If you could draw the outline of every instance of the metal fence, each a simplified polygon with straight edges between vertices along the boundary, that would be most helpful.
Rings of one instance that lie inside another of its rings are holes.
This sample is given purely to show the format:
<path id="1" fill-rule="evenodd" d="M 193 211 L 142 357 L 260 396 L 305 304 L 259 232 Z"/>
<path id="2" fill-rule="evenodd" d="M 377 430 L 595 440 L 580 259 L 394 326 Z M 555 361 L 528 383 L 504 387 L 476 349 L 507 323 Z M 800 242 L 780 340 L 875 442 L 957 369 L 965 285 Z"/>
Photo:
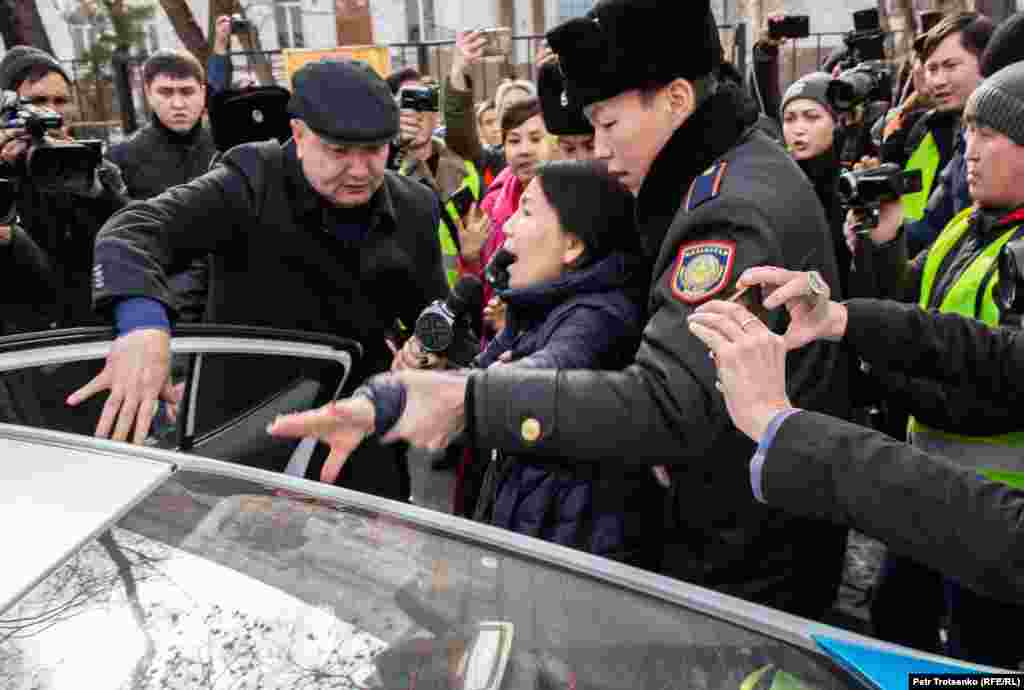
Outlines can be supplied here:
<path id="1" fill-rule="evenodd" d="M 119 107 L 111 66 L 103 66 L 97 80 L 87 62 L 67 59 L 64 63 L 75 81 L 74 95 L 80 114 L 75 133 L 104 139 L 111 144 L 122 137 Z M 476 101 L 492 97 L 499 84 L 509 78 L 536 80 L 535 58 L 544 41 L 544 35 L 521 35 L 512 37 L 512 49 L 507 57 L 486 60 L 475 67 L 472 75 Z M 398 43 L 389 45 L 392 69 L 414 66 L 424 75 L 442 81 L 450 69 L 455 43 L 454 39 L 414 43 Z M 257 62 L 269 63 L 275 82 L 284 85 L 287 81 L 283 53 L 279 50 L 232 53 L 233 81 L 247 80 L 257 82 Z M 741 71 L 745 71 L 748 48 L 746 24 L 719 25 L 724 52 Z M 141 124 L 148 120 L 150 113 L 144 93 L 141 66 L 147 56 L 142 55 L 132 58 L 128 71 L 137 122 Z"/>

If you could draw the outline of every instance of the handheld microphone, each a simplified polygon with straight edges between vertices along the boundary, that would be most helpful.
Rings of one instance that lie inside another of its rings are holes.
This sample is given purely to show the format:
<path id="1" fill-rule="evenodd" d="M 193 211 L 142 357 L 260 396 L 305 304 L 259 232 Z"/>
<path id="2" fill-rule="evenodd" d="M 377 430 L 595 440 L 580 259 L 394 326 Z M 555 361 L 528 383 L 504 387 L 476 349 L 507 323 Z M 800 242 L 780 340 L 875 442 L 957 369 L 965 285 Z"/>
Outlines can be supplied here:
<path id="1" fill-rule="evenodd" d="M 480 312 L 483 307 L 483 282 L 474 275 L 466 275 L 459 279 L 446 300 L 438 300 L 427 307 L 417 319 L 414 332 L 424 352 L 438 354 L 447 352 L 454 342 L 456 329 L 463 318 Z"/>
<path id="2" fill-rule="evenodd" d="M 508 268 L 517 258 L 503 247 L 495 252 L 485 269 L 485 277 L 493 289 L 497 291 L 501 291 L 507 289 L 509 285 L 509 277 Z"/>

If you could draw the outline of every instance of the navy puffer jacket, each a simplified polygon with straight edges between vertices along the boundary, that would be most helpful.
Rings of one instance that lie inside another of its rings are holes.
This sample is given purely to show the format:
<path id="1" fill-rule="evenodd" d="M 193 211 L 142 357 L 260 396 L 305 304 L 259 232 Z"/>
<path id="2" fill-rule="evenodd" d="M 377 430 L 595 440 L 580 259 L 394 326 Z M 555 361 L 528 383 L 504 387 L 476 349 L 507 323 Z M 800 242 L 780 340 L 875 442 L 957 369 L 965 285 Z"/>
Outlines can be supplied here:
<path id="1" fill-rule="evenodd" d="M 525 456 L 505 457 L 495 452 L 482 489 L 477 518 L 516 532 L 642 566 L 650 564 L 664 497 L 648 468 L 603 467 L 574 458 L 557 459 Z M 567 273 L 555 281 L 528 288 L 505 290 L 501 295 L 507 306 L 506 328 L 477 359 L 477 365 L 564 369 L 621 369 L 633 360 L 641 334 L 642 309 L 625 292 L 630 273 L 626 257 L 616 253 L 585 269 Z M 504 353 L 512 353 L 508 364 L 498 360 Z"/>

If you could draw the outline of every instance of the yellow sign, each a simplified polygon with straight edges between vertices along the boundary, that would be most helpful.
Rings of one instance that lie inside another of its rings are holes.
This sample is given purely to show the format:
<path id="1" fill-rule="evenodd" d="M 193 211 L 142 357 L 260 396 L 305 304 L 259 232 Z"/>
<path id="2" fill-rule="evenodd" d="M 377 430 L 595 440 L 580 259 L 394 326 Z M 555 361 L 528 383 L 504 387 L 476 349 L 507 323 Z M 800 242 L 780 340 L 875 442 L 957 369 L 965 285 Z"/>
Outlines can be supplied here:
<path id="1" fill-rule="evenodd" d="M 366 45 L 368 46 L 341 46 L 328 50 L 287 49 L 283 51 L 286 75 L 289 85 L 295 72 L 303 65 L 309 62 L 323 59 L 334 60 L 360 60 L 369 64 L 382 78 L 386 78 L 391 71 L 391 64 L 390 53 L 387 47 Z"/>

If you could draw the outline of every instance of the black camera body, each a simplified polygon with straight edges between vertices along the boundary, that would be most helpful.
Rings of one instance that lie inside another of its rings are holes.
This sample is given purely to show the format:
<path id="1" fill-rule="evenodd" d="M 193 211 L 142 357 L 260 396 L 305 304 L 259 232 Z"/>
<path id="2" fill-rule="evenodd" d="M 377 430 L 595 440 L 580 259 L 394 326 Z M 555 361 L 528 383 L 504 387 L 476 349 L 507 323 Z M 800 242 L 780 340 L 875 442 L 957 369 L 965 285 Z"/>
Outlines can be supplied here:
<path id="1" fill-rule="evenodd" d="M 772 39 L 793 38 L 805 38 L 810 36 L 810 19 L 808 15 L 787 15 L 777 19 L 769 18 L 768 23 L 768 31 L 769 35 Z"/>
<path id="2" fill-rule="evenodd" d="M 400 90 L 400 109 L 421 112 L 439 112 L 440 106 L 439 89 L 435 87 L 407 87 Z"/>
<path id="3" fill-rule="evenodd" d="M 839 112 L 846 112 L 866 102 L 890 101 L 892 96 L 893 82 L 890 68 L 884 63 L 875 61 L 861 63 L 843 72 L 830 83 L 827 89 L 826 96 L 833 108 Z"/>
<path id="4" fill-rule="evenodd" d="M 233 14 L 230 19 L 231 23 L 230 28 L 231 33 L 249 33 L 252 29 L 252 25 L 250 21 L 246 19 L 240 14 Z"/>
<path id="5" fill-rule="evenodd" d="M 885 59 L 885 34 L 882 30 L 878 9 L 866 9 L 853 13 L 854 30 L 845 34 L 843 40 L 847 50 L 847 57 L 839 64 L 841 70 L 845 71 L 851 69 L 864 62 L 881 61 Z"/>
<path id="6" fill-rule="evenodd" d="M 0 218 L 12 217 L 16 182 L 23 179 L 42 191 L 66 191 L 86 193 L 92 188 L 96 170 L 102 161 L 102 142 L 98 140 L 56 142 L 46 139 L 47 134 L 63 127 L 63 118 L 56 112 L 26 103 L 15 92 L 1 91 L 0 96 L 0 130 L 24 129 L 31 139 L 26 153 L 13 167 L 13 180 L 7 180 L 4 190 L 0 190 Z"/>
<path id="7" fill-rule="evenodd" d="M 837 187 L 838 198 L 845 208 L 864 209 L 877 206 L 883 202 L 897 200 L 904 195 L 922 191 L 922 176 L 920 170 L 905 171 L 894 163 L 887 163 L 875 168 L 844 172 L 840 176 Z"/>
<path id="8" fill-rule="evenodd" d="M 1000 312 L 1000 325 L 1018 328 L 1024 327 L 1024 239 L 1015 237 L 1001 248 L 997 261 L 999 279 L 993 289 L 993 299 Z"/>

